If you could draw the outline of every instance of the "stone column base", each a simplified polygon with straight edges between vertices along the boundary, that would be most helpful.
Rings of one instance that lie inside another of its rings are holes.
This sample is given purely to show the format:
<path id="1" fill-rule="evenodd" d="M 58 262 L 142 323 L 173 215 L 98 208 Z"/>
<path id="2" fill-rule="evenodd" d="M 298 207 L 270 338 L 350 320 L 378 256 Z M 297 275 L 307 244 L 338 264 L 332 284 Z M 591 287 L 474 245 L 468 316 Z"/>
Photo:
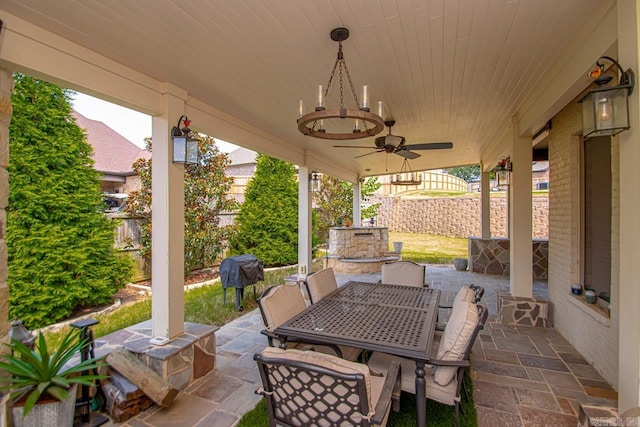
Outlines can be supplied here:
<path id="1" fill-rule="evenodd" d="M 97 350 L 96 357 L 106 356 L 114 346 L 122 346 L 133 353 L 148 366 L 165 379 L 175 388 L 182 391 L 210 372 L 215 369 L 215 332 L 218 328 L 214 326 L 185 322 L 183 335 L 173 339 L 163 346 L 150 345 L 151 333 L 151 321 L 147 321 L 96 339 Z"/>
<path id="2" fill-rule="evenodd" d="M 497 305 L 498 319 L 501 323 L 515 325 L 542 327 L 548 327 L 548 305 L 547 301 L 537 298 L 514 297 L 507 291 L 498 291 Z"/>

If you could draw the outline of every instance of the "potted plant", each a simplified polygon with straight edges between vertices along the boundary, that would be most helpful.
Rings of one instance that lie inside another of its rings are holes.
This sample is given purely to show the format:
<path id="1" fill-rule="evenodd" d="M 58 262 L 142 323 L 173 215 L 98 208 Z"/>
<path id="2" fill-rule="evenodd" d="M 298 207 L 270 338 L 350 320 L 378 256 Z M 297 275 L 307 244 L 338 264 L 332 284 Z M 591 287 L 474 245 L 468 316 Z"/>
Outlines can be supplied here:
<path id="1" fill-rule="evenodd" d="M 90 343 L 80 340 L 80 330 L 69 330 L 56 350 L 51 352 L 42 333 L 38 334 L 34 351 L 20 341 L 13 339 L 10 344 L 6 344 L 11 353 L 0 356 L 0 368 L 10 375 L 5 377 L 0 377 L 0 390 L 9 390 L 13 401 L 14 426 L 40 426 L 45 425 L 72 426 L 74 416 L 77 384 L 91 386 L 94 380 L 107 377 L 93 373 L 104 364 L 93 358 L 74 364 L 69 363 L 73 357 L 81 352 Z"/>

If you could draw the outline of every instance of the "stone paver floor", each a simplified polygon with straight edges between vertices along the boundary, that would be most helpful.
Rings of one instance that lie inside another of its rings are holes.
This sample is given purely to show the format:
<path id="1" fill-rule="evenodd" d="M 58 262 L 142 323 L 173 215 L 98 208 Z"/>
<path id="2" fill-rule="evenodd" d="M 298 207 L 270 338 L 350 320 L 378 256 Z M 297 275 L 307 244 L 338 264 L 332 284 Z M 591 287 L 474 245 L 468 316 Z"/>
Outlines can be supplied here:
<path id="1" fill-rule="evenodd" d="M 452 300 L 460 286 L 472 283 L 486 287 L 483 302 L 489 309 L 490 317 L 472 351 L 472 377 L 474 381 L 474 394 L 480 427 L 509 426 L 577 426 L 578 401 L 594 403 L 617 397 L 616 393 L 588 363 L 558 332 L 550 328 L 515 327 L 495 322 L 496 291 L 509 289 L 508 278 L 455 271 L 451 266 L 428 266 L 426 284 L 443 291 L 442 300 Z M 253 394 L 260 381 L 253 355 L 267 345 L 266 338 L 259 333 L 263 326 L 259 310 L 254 310 L 220 328 L 216 335 L 216 369 L 177 398 L 169 409 L 155 407 L 122 424 L 106 424 L 127 427 L 197 426 L 202 427 L 233 426 L 244 414 L 255 406 L 262 396 Z M 377 281 L 380 274 L 366 275 L 337 275 L 340 285 L 350 280 Z M 546 284 L 536 282 L 534 286 L 534 294 L 544 299 L 547 295 Z"/>

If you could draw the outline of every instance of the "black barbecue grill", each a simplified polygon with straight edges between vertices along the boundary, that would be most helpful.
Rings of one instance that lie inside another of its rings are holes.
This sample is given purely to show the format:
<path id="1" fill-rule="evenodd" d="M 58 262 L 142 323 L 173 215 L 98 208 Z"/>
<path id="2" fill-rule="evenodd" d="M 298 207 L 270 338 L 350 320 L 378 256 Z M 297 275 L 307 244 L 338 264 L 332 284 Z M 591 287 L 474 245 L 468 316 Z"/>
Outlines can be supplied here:
<path id="1" fill-rule="evenodd" d="M 244 309 L 241 303 L 244 295 L 244 289 L 246 286 L 253 285 L 259 281 L 264 280 L 264 269 L 263 262 L 252 255 L 248 254 L 226 258 L 222 261 L 220 267 L 219 272 L 223 288 L 223 303 L 226 303 L 226 289 L 229 287 L 234 287 L 236 291 L 236 310 L 241 311 Z M 255 300 L 256 295 L 255 286 L 253 288 Z"/>

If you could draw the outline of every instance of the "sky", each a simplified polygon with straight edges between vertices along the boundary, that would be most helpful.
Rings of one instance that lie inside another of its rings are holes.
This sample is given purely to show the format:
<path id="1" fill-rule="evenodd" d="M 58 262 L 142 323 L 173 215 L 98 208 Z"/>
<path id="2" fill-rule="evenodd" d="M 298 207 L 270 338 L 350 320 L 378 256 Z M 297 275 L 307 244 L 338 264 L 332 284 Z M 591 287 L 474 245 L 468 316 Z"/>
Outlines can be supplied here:
<path id="1" fill-rule="evenodd" d="M 80 93 L 76 93 L 72 102 L 73 108 L 81 114 L 89 119 L 100 121 L 114 130 L 139 147 L 144 148 L 144 137 L 151 137 L 152 129 L 152 123 L 151 116 L 96 98 Z M 232 151 L 239 147 L 225 141 L 215 139 L 220 150 L 227 153 Z"/>

